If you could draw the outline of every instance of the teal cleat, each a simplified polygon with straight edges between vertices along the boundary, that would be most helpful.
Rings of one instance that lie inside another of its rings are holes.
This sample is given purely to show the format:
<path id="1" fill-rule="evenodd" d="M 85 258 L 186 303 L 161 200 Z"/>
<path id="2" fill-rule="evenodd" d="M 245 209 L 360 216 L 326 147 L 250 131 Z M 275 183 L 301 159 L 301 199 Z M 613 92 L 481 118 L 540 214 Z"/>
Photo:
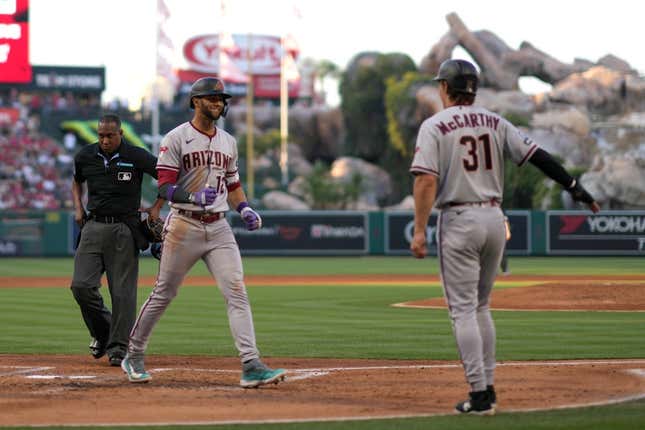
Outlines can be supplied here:
<path id="1" fill-rule="evenodd" d="M 150 374 L 145 371 L 143 357 L 139 358 L 132 357 L 128 354 L 121 362 L 121 369 L 125 372 L 127 376 L 129 381 L 135 383 L 146 383 L 152 379 Z"/>
<path id="2" fill-rule="evenodd" d="M 273 383 L 277 384 L 280 382 L 285 380 L 287 372 L 285 369 L 272 369 L 263 364 L 260 360 L 252 360 L 250 363 L 244 363 L 242 375 L 240 382 L 240 386 L 244 388 L 256 388 L 260 386 Z"/>

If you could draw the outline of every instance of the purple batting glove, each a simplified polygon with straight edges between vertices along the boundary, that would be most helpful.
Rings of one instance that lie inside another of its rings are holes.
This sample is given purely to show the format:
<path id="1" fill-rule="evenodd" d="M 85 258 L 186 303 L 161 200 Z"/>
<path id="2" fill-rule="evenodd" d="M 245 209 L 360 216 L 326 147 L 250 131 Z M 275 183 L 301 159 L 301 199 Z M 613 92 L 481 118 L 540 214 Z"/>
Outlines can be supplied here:
<path id="1" fill-rule="evenodd" d="M 209 187 L 205 187 L 192 195 L 191 198 L 192 202 L 203 207 L 210 205 L 214 202 L 217 196 L 217 192 L 215 188 Z"/>
<path id="2" fill-rule="evenodd" d="M 247 202 L 243 202 L 239 204 L 237 209 L 240 214 L 242 219 L 246 226 L 247 230 L 251 231 L 259 229 L 262 227 L 262 220 L 259 214 L 250 207 Z"/>

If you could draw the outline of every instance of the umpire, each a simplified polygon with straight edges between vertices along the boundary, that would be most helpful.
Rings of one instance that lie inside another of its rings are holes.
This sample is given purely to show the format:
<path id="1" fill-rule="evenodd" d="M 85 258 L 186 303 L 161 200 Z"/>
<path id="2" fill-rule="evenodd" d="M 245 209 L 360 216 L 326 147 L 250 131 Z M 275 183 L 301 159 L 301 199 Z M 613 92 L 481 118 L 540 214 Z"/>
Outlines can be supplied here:
<path id="1" fill-rule="evenodd" d="M 120 117 L 113 114 L 105 114 L 98 122 L 98 144 L 84 146 L 75 156 L 72 190 L 76 222 L 81 229 L 74 261 L 74 271 L 71 289 L 92 339 L 89 350 L 96 360 L 108 353 L 110 366 L 119 366 L 126 352 L 128 337 L 136 315 L 138 264 L 139 250 L 147 249 L 148 243 L 140 228 L 140 215 L 141 186 L 144 172 L 157 179 L 156 157 L 144 149 L 124 143 Z M 112 305 L 112 312 L 106 307 L 99 291 L 102 273 L 106 274 Z M 144 210 L 153 219 L 159 218 L 159 213 L 164 201 L 158 198 L 153 206 Z M 87 213 L 83 205 L 85 188 L 83 182 L 87 185 Z"/>

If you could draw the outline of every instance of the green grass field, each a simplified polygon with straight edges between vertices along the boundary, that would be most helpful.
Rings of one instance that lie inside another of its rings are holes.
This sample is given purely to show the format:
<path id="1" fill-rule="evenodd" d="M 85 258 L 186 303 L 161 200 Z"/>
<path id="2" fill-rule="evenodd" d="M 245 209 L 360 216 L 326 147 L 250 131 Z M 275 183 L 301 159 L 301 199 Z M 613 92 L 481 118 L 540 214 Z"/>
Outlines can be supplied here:
<path id="1" fill-rule="evenodd" d="M 259 347 L 264 356 L 396 359 L 458 359 L 446 310 L 391 308 L 391 303 L 441 296 L 441 288 L 429 282 L 428 286 L 408 285 L 374 286 L 329 286 L 249 287 Z M 645 312 L 494 312 L 498 333 L 498 360 L 525 360 L 599 358 L 645 358 Z M 68 288 L 0 288 L 0 353 L 44 354 L 86 354 L 88 336 L 75 303 Z M 412 419 L 267 425 L 218 426 L 214 428 L 257 429 L 439 429 L 628 429 L 645 428 L 645 400 L 623 404 L 594 408 L 528 413 L 503 413 L 491 419 L 450 416 Z M 234 356 L 223 300 L 215 287 L 183 287 L 155 330 L 147 353 L 158 354 Z M 245 257 L 244 262 L 246 275 L 363 274 L 437 274 L 437 259 L 416 260 L 409 257 L 370 257 L 314 258 Z M 639 257 L 615 258 L 544 258 L 510 257 L 510 268 L 513 274 L 587 274 L 609 275 L 628 274 L 645 275 L 645 262 Z M 0 259 L 0 276 L 50 276 L 69 277 L 72 271 L 72 259 Z M 156 259 L 143 258 L 141 275 L 154 275 L 157 269 Z M 207 275 L 205 267 L 200 262 L 190 275 Z M 150 287 L 140 287 L 139 304 L 148 296 Z"/>

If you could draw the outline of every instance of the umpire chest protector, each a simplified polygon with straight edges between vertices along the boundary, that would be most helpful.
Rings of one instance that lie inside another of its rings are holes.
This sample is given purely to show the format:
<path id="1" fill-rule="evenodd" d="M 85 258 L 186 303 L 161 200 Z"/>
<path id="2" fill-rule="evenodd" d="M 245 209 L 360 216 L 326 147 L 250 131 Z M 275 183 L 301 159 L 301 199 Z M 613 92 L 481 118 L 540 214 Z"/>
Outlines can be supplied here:
<path id="1" fill-rule="evenodd" d="M 87 209 L 94 214 L 107 215 L 118 215 L 131 214 L 138 211 L 141 198 L 141 185 L 144 172 L 156 178 L 156 158 L 146 150 L 121 142 L 119 148 L 112 154 L 108 155 L 100 151 L 98 144 L 84 146 L 76 155 L 74 161 L 74 178 L 78 183 L 87 182 L 88 192 L 88 198 Z"/>

